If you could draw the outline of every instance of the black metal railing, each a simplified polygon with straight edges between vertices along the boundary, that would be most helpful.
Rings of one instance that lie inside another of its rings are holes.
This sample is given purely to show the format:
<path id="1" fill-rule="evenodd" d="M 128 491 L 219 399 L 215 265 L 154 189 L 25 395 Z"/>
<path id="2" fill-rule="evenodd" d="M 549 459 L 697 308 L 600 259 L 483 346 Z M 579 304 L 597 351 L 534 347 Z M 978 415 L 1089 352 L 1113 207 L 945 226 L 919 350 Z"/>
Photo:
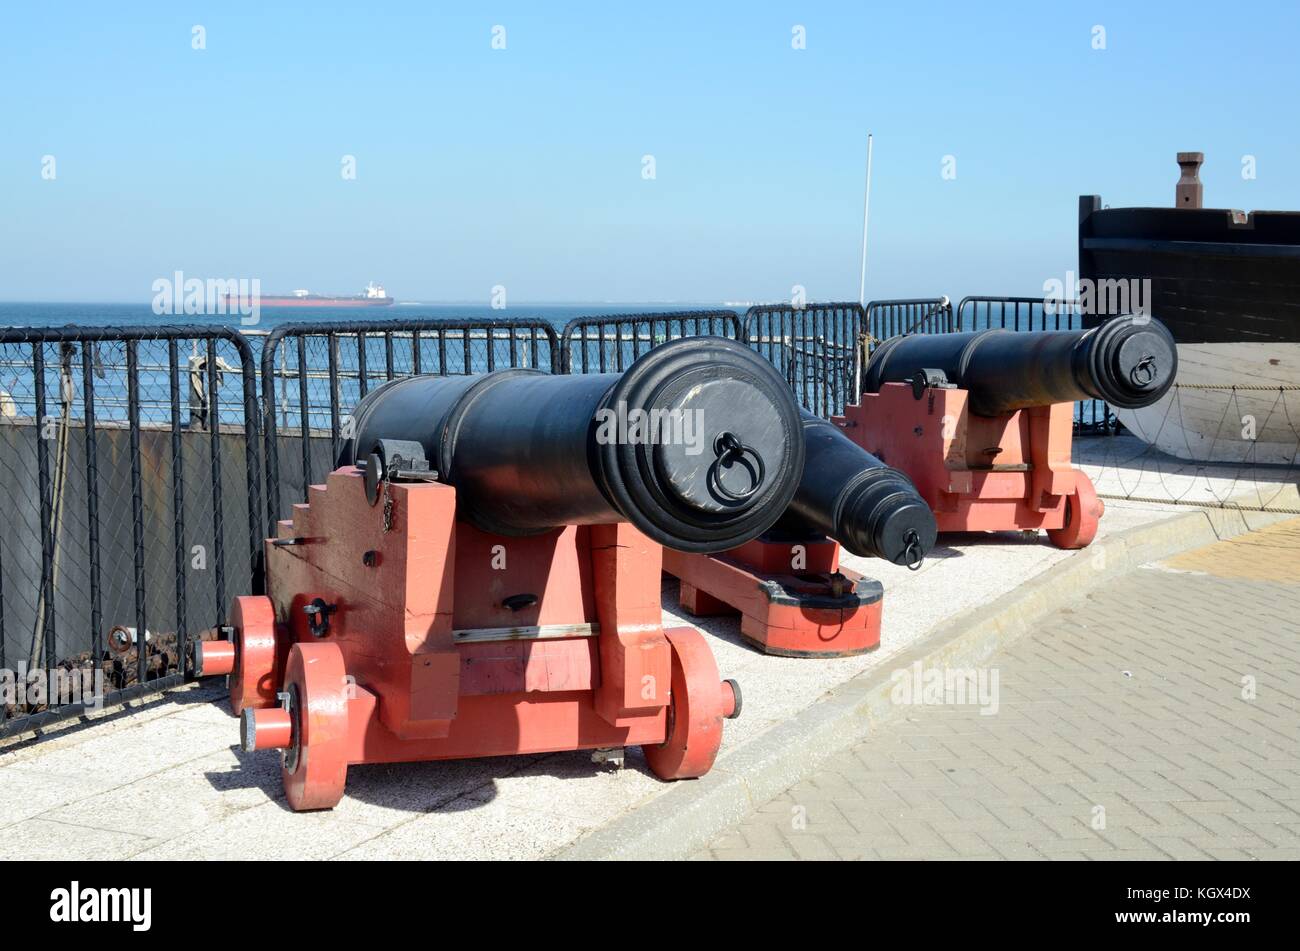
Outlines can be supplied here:
<path id="1" fill-rule="evenodd" d="M 995 328 L 1028 331 L 1070 330 L 1082 327 L 1078 300 L 1057 301 L 1043 298 L 1019 297 L 966 296 L 958 305 L 959 324 L 962 330 L 973 331 Z"/>
<path id="2" fill-rule="evenodd" d="M 1078 330 L 1083 328 L 1082 312 L 1079 300 L 1061 300 L 1026 297 L 966 296 L 957 306 L 958 326 L 965 330 L 1004 329 L 1018 331 Z M 1076 403 L 1074 417 L 1076 427 L 1081 431 L 1114 434 L 1118 428 L 1118 421 L 1108 405 L 1103 400 L 1084 400 Z"/>
<path id="3" fill-rule="evenodd" d="M 288 513 L 292 504 L 306 498 L 308 485 L 321 481 L 334 465 L 345 437 L 347 415 L 370 389 L 391 379 L 424 373 L 469 374 L 504 368 L 533 368 L 556 373 L 559 363 L 559 337 L 550 322 L 529 319 L 456 321 L 425 319 L 405 321 L 290 323 L 276 328 L 263 340 L 260 368 L 266 467 L 268 534 L 274 534 L 275 521 Z"/>
<path id="4" fill-rule="evenodd" d="M 622 372 L 640 355 L 657 345 L 683 337 L 710 335 L 742 340 L 743 322 L 736 312 L 728 310 L 695 310 L 581 317 L 571 321 L 564 327 L 561 338 L 561 373 L 589 373 Z"/>
<path id="5" fill-rule="evenodd" d="M 42 685 L 0 701 L 0 735 L 11 735 L 182 682 L 193 634 L 224 622 L 231 594 L 253 588 L 254 558 L 262 538 L 254 364 L 249 342 L 232 329 L 179 326 L 160 328 L 0 328 L 0 480 L 6 501 L 5 531 L 0 534 L 0 669 L 26 672 Z"/>
<path id="6" fill-rule="evenodd" d="M 866 329 L 869 336 L 868 344 L 873 350 L 875 345 L 891 337 L 911 333 L 946 333 L 960 330 L 960 324 L 954 313 L 950 298 L 944 296 L 936 298 L 895 299 L 871 301 L 866 306 Z"/>
<path id="7" fill-rule="evenodd" d="M 826 417 L 842 412 L 845 404 L 857 400 L 861 352 L 860 344 L 865 324 L 864 309 L 856 302 L 810 303 L 800 307 L 784 304 L 755 305 L 745 314 L 744 339 L 748 345 L 770 361 L 787 380 L 801 404 L 811 412 Z"/>

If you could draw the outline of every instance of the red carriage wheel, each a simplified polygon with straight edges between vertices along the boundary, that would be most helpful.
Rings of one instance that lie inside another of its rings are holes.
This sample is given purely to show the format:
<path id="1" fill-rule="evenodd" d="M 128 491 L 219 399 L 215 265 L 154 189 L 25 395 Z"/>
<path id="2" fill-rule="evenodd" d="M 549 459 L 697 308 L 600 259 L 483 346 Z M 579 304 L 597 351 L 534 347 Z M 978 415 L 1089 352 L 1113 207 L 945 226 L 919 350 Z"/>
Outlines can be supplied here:
<path id="1" fill-rule="evenodd" d="M 283 753 L 282 778 L 289 805 L 296 811 L 333 808 L 342 798 L 348 766 L 348 686 L 342 652 L 333 642 L 297 643 L 291 649 L 286 667 L 284 689 L 292 722 L 292 740 Z"/>
<path id="2" fill-rule="evenodd" d="M 240 716 L 245 708 L 265 708 L 277 705 L 278 679 L 276 675 L 276 630 L 274 609 L 271 600 L 264 596 L 240 596 L 235 598 L 232 606 L 230 623 L 234 630 L 235 666 L 229 677 L 229 696 L 234 716 Z"/>
<path id="3" fill-rule="evenodd" d="M 1047 535 L 1052 544 L 1061 549 L 1078 549 L 1086 547 L 1095 539 L 1099 526 L 1099 521 L 1104 512 L 1104 503 L 1097 497 L 1095 489 L 1088 476 L 1081 472 L 1076 472 L 1076 488 L 1074 493 L 1066 499 L 1065 523 L 1062 528 L 1048 531 Z"/>
<path id="4" fill-rule="evenodd" d="M 712 767 L 721 743 L 723 718 L 736 716 L 739 711 L 739 693 L 733 682 L 720 682 L 716 661 L 704 637 L 693 627 L 680 627 L 664 630 L 672 649 L 671 697 L 667 718 L 667 736 L 665 742 L 656 746 L 642 746 L 650 768 L 660 778 L 670 780 L 703 776 Z"/>

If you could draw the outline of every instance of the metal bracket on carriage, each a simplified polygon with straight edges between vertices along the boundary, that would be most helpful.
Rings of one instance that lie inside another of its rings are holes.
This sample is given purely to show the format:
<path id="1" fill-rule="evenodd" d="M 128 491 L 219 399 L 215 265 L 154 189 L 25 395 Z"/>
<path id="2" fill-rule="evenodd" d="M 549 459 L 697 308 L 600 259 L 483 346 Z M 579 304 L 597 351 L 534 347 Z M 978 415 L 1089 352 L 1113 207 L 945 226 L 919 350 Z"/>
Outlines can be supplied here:
<path id="1" fill-rule="evenodd" d="M 371 451 L 357 466 L 364 473 L 366 498 L 373 507 L 380 497 L 380 487 L 383 482 L 418 481 L 427 482 L 438 481 L 438 472 L 432 469 L 421 444 L 416 440 L 379 439 Z"/>
<path id="2" fill-rule="evenodd" d="M 314 637 L 323 638 L 329 633 L 330 623 L 330 617 L 337 612 L 337 605 L 325 602 L 323 598 L 317 597 L 304 607 L 304 612 L 307 616 L 309 631 Z"/>
<path id="3" fill-rule="evenodd" d="M 939 388 L 954 389 L 955 385 L 949 382 L 945 372 L 939 369 L 921 368 L 915 372 L 910 381 L 914 398 L 919 401 L 927 389 Z"/>

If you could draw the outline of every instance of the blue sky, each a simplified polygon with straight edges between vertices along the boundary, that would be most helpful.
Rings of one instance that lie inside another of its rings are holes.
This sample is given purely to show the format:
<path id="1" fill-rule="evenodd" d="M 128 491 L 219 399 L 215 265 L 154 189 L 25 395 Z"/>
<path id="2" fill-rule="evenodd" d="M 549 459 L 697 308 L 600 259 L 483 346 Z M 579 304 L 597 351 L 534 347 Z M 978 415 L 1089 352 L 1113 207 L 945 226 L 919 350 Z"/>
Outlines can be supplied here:
<path id="1" fill-rule="evenodd" d="M 301 288 L 348 294 L 375 278 L 402 300 L 487 301 L 493 285 L 505 285 L 511 305 L 531 301 L 700 301 L 785 299 L 797 283 L 814 299 L 856 299 L 866 131 L 876 134 L 867 297 L 1040 293 L 1043 281 L 1074 267 L 1077 195 L 1098 192 L 1108 204 L 1172 204 L 1178 149 L 1204 149 L 1207 206 L 1300 209 L 1300 130 L 1293 48 L 1300 31 L 1300 3 L 1129 2 L 608 4 L 172 3 L 4 3 L 0 26 L 0 300 L 148 300 L 158 276 L 259 277 L 265 293 Z M 356 156 L 356 180 L 341 177 L 342 156 Z M 806 50 L 791 49 L 793 26 L 806 27 Z M 205 27 L 206 50 L 191 49 L 193 25 Z M 506 50 L 491 49 L 493 26 L 505 26 Z M 1242 179 L 1241 160 L 1256 156 L 1257 179 Z M 40 177 L 44 155 L 55 156 L 55 180 Z M 642 156 L 655 156 L 655 179 L 642 178 Z M 956 157 L 956 179 L 940 176 L 946 155 Z M 1092 49 L 1096 25 L 1105 27 L 1106 50 Z"/>

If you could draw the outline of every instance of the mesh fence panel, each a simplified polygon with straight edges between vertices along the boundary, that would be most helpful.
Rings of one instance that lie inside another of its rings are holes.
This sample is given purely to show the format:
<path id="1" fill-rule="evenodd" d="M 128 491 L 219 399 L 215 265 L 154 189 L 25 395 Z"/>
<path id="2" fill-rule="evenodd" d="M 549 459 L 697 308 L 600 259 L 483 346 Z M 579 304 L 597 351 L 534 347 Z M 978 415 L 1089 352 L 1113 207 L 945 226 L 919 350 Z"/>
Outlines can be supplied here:
<path id="1" fill-rule="evenodd" d="M 684 337 L 712 335 L 741 341 L 743 330 L 741 318 L 731 310 L 688 311 L 598 316 L 577 318 L 565 326 L 561 339 L 562 373 L 593 373 L 622 372 L 643 353 L 663 343 Z"/>
<path id="2" fill-rule="evenodd" d="M 948 296 L 936 298 L 904 299 L 871 301 L 866 306 L 866 323 L 871 348 L 890 337 L 911 333 L 944 333 L 957 331 L 961 329 Z"/>
<path id="3" fill-rule="evenodd" d="M 0 668 L 101 674 L 108 697 L 169 684 L 182 678 L 190 636 L 223 621 L 231 594 L 250 590 L 259 516 L 255 393 L 250 350 L 236 333 L 183 327 L 152 330 L 3 330 L 0 334 L 0 476 L 8 503 L 6 531 L 0 535 Z M 74 699 L 28 694 L 24 700 L 2 704 L 3 733 L 17 732 L 78 710 Z"/>
<path id="4" fill-rule="evenodd" d="M 858 303 L 822 303 L 796 307 L 789 305 L 757 305 L 747 311 L 745 323 L 745 342 L 770 361 L 786 379 L 802 406 L 817 415 L 828 417 L 843 412 L 844 405 L 857 399 L 860 362 L 860 340 L 864 326 L 864 310 Z"/>

